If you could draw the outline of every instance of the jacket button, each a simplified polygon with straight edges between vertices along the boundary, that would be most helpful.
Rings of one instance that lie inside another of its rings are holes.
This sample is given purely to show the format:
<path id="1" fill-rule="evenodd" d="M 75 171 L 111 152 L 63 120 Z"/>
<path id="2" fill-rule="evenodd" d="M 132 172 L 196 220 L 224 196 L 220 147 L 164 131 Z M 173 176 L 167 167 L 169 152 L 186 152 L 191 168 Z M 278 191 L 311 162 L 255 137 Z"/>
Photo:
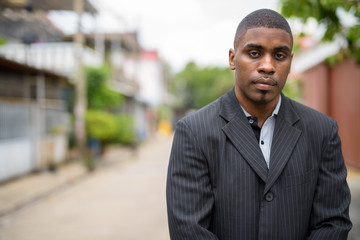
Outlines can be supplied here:
<path id="1" fill-rule="evenodd" d="M 265 195 L 265 200 L 269 202 L 271 202 L 274 198 L 274 194 L 270 192 Z"/>

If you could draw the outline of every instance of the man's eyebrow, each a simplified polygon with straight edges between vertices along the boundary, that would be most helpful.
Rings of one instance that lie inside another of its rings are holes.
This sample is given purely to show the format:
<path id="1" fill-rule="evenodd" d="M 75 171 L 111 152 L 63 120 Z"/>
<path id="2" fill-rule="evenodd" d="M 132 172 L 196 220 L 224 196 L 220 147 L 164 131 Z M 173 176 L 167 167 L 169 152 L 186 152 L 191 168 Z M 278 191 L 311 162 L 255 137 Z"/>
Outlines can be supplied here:
<path id="1" fill-rule="evenodd" d="M 291 53 L 291 49 L 287 46 L 279 46 L 274 48 L 276 49 L 274 50 L 283 50 Z"/>
<path id="2" fill-rule="evenodd" d="M 245 44 L 245 48 L 250 48 L 263 49 L 263 46 L 262 46 L 258 44 L 250 43 L 246 45 Z M 279 51 L 280 50 L 286 51 L 291 53 L 291 49 L 287 46 L 277 46 L 276 48 L 275 46 L 275 50 Z"/>
<path id="3" fill-rule="evenodd" d="M 252 43 L 248 43 L 250 44 L 245 45 L 245 48 L 253 48 L 262 49 L 264 48 L 260 45 Z"/>

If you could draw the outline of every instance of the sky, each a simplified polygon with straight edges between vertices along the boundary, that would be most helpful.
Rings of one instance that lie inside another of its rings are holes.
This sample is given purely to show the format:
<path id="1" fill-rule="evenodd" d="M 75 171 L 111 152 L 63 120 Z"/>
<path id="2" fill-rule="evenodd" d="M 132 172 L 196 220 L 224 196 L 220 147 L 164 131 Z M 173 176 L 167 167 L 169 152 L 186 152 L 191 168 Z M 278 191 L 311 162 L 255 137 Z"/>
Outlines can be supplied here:
<path id="1" fill-rule="evenodd" d="M 267 8 L 278 10 L 278 0 L 201 0 L 107 0 L 90 0 L 99 11 L 98 17 L 85 17 L 83 23 L 85 31 L 114 32 L 138 31 L 138 40 L 143 48 L 149 50 L 157 50 L 161 58 L 165 61 L 172 67 L 174 71 L 180 71 L 189 61 L 193 61 L 202 66 L 228 66 L 228 51 L 232 46 L 233 39 L 237 26 L 243 17 L 254 10 L 261 8 Z M 75 31 L 76 27 L 76 17 L 72 16 L 67 13 L 51 13 L 50 18 L 66 33 L 71 33 Z"/>

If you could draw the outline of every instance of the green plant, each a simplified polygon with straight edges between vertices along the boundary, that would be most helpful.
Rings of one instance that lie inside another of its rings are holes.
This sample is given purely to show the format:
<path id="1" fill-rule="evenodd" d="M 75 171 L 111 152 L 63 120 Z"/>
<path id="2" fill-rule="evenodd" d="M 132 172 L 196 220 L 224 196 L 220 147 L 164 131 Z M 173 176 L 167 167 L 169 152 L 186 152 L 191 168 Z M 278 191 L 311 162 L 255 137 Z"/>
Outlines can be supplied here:
<path id="1" fill-rule="evenodd" d="M 126 114 L 122 114 L 117 116 L 118 130 L 118 132 L 117 141 L 122 144 L 129 145 L 134 143 L 135 141 L 136 136 L 134 128 L 134 121 L 132 116 Z"/>
<path id="2" fill-rule="evenodd" d="M 129 115 L 125 114 L 116 115 L 105 111 L 99 110 L 88 110 L 85 117 L 86 129 L 88 137 L 100 140 L 102 144 L 115 143 L 119 143 L 127 145 L 134 143 L 136 135 L 134 128 L 134 122 L 133 118 Z"/>
<path id="3" fill-rule="evenodd" d="M 107 80 L 109 79 L 110 73 L 109 69 L 104 66 L 99 68 L 89 67 L 85 68 L 86 75 L 87 89 L 88 109 L 104 109 L 121 106 L 123 103 L 123 97 L 120 93 L 110 90 L 107 85 Z"/>
<path id="4" fill-rule="evenodd" d="M 213 101 L 222 95 L 230 89 L 234 84 L 234 73 L 227 67 L 199 67 L 195 62 L 189 62 L 182 71 L 177 74 L 174 81 L 171 85 L 171 89 L 176 98 L 178 102 L 177 105 L 188 108 L 200 108 Z"/>
<path id="5" fill-rule="evenodd" d="M 324 41 L 332 41 L 338 38 L 341 38 L 347 42 L 347 47 L 343 51 L 339 52 L 345 56 L 342 57 L 350 56 L 354 58 L 360 66 L 360 25 L 358 24 L 360 20 L 360 2 L 353 0 L 295 0 L 280 0 L 281 8 L 281 12 L 285 17 L 290 18 L 290 17 L 300 19 L 301 22 L 305 23 L 310 19 L 314 19 L 325 28 L 325 32 L 321 39 Z M 341 15 L 341 12 L 345 13 L 353 19 L 354 24 L 345 24 Z M 338 59 L 330 59 L 331 63 L 332 63 Z"/>
<path id="6" fill-rule="evenodd" d="M 109 142 L 113 141 L 117 138 L 118 128 L 118 124 L 116 116 L 112 114 L 105 111 L 99 110 L 88 110 L 85 117 L 86 128 L 87 136 L 90 138 L 98 139 L 102 142 Z"/>
<path id="7" fill-rule="evenodd" d="M 7 44 L 7 39 L 3 37 L 0 36 L 0 45 L 4 45 Z"/>
<path id="8" fill-rule="evenodd" d="M 289 77 L 284 87 L 282 92 L 288 97 L 295 100 L 300 101 L 302 96 L 302 90 L 301 83 L 301 79 L 297 78 L 293 78 Z"/>

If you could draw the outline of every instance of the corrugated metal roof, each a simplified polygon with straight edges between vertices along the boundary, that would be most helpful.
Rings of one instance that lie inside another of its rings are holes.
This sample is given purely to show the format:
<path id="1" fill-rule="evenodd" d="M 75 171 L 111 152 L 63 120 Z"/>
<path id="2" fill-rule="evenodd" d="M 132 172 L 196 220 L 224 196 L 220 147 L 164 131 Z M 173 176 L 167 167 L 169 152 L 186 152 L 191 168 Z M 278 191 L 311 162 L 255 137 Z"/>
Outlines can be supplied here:
<path id="1" fill-rule="evenodd" d="M 14 40 L 18 40 L 24 43 L 44 42 L 48 42 L 61 41 L 64 35 L 63 32 L 53 25 L 44 13 L 36 12 L 38 13 L 29 13 L 25 11 L 14 11 L 10 9 L 6 9 L 0 16 L 0 35 L 8 39 Z"/>
<path id="2" fill-rule="evenodd" d="M 30 7 L 35 10 L 42 10 L 47 11 L 58 10 L 73 11 L 74 9 L 74 0 L 0 0 L 0 8 L 30 8 Z M 84 7 L 86 12 L 94 14 L 98 12 L 96 8 L 87 0 L 84 0 Z"/>

